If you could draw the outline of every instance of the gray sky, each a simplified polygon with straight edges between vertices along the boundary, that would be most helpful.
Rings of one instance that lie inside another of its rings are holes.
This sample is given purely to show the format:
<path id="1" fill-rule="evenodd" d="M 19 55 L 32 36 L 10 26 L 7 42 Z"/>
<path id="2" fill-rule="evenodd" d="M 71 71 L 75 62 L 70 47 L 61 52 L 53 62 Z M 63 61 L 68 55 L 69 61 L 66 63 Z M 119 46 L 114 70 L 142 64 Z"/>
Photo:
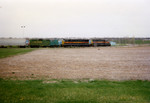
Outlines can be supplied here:
<path id="1" fill-rule="evenodd" d="M 150 0 L 0 0 L 0 37 L 134 37 L 150 37 Z M 25 28 L 21 28 L 21 26 L 25 26 Z"/>

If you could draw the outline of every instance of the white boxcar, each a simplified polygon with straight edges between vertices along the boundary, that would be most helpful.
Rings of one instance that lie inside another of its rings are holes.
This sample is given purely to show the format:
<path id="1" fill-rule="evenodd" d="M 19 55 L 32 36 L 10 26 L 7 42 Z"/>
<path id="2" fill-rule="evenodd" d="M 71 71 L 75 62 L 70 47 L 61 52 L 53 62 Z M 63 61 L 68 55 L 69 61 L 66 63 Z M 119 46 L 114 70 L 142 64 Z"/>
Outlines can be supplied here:
<path id="1" fill-rule="evenodd" d="M 0 38 L 0 46 L 26 46 L 26 39 L 24 38 Z"/>

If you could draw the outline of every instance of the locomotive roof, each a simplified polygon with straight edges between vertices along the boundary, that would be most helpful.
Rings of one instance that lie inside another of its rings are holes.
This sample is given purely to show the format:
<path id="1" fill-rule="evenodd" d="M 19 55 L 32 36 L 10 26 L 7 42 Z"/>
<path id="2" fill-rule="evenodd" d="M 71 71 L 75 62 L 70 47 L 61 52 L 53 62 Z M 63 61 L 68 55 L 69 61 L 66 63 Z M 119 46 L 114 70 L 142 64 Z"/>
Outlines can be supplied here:
<path id="1" fill-rule="evenodd" d="M 62 39 L 65 40 L 90 40 L 88 39 Z"/>

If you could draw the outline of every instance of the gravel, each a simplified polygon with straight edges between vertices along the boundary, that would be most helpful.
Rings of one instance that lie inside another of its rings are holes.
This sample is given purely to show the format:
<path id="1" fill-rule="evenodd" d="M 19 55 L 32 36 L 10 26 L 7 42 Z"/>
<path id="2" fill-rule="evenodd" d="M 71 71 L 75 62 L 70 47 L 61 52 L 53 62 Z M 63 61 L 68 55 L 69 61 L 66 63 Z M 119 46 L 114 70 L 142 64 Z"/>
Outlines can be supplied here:
<path id="1" fill-rule="evenodd" d="M 0 59 L 0 78 L 6 78 L 27 79 L 84 79 L 88 78 L 92 80 L 95 79 L 119 80 L 150 80 L 150 47 L 88 47 L 86 48 L 44 48 L 33 51 L 22 55 L 18 55 L 6 58 Z"/>

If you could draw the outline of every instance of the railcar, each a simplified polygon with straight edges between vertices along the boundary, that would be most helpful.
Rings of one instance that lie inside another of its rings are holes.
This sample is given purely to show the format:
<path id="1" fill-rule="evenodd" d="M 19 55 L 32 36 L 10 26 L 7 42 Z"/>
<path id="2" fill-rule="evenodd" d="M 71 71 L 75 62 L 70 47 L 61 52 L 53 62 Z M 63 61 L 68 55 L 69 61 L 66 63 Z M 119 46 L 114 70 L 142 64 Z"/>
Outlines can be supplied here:
<path id="1" fill-rule="evenodd" d="M 92 39 L 92 46 L 110 46 L 110 42 L 107 41 L 102 39 Z"/>
<path id="2" fill-rule="evenodd" d="M 50 45 L 50 40 L 38 39 L 30 39 L 30 41 L 29 46 L 32 47 L 49 47 Z"/>
<path id="3" fill-rule="evenodd" d="M 4 48 L 9 47 L 18 47 L 23 48 L 27 46 L 28 44 L 28 39 L 22 38 L 0 38 L 0 47 Z"/>
<path id="4" fill-rule="evenodd" d="M 58 47 L 62 45 L 62 40 L 56 39 L 50 39 L 52 40 L 48 39 L 30 39 L 30 41 L 29 46 L 32 47 Z"/>
<path id="5" fill-rule="evenodd" d="M 82 47 L 86 46 L 90 46 L 89 41 L 88 39 L 64 39 L 62 42 L 62 46 L 66 47 L 69 46 L 77 46 L 81 47 L 82 45 Z"/>
<path id="6" fill-rule="evenodd" d="M 111 46 L 111 43 L 109 41 L 105 41 L 105 46 Z"/>

